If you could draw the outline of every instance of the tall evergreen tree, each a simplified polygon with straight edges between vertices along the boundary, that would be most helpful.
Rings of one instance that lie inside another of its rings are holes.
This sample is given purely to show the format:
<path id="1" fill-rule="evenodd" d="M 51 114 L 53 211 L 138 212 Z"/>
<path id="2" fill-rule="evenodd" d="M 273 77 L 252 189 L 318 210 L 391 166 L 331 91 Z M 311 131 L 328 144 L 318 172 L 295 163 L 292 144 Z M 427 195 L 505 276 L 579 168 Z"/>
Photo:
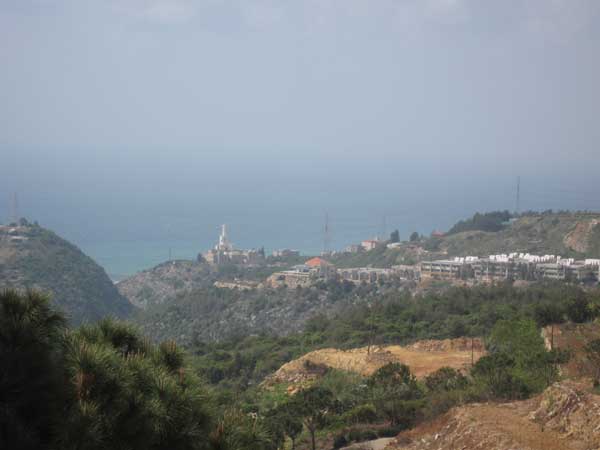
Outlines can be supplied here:
<path id="1" fill-rule="evenodd" d="M 63 372 L 64 366 L 62 347 L 62 337 L 65 330 L 65 317 L 51 310 L 47 296 L 31 291 L 20 293 L 14 290 L 0 291 L 0 449 L 43 449 L 50 448 L 55 438 L 55 430 L 59 427 L 67 394 L 64 384 Z"/>

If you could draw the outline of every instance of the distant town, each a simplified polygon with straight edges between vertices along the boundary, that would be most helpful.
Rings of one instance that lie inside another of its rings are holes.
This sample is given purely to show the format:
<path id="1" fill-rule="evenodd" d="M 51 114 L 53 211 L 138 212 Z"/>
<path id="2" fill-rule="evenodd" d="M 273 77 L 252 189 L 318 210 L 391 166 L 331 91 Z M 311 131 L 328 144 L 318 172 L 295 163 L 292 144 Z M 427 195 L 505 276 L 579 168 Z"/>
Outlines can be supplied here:
<path id="1" fill-rule="evenodd" d="M 327 258 L 341 254 L 338 252 L 324 252 L 321 256 L 313 257 L 286 270 L 273 273 L 261 283 L 244 281 L 227 282 L 221 281 L 217 282 L 218 287 L 228 288 L 249 289 L 258 287 L 285 288 L 293 289 L 301 287 L 308 287 L 319 282 L 333 280 L 350 282 L 354 284 L 412 281 L 425 284 L 437 281 L 444 281 L 453 284 L 464 285 L 507 281 L 528 282 L 543 280 L 557 280 L 596 284 L 600 279 L 600 259 L 586 259 L 578 260 L 558 255 L 538 255 L 516 252 L 482 256 L 463 256 L 450 259 L 424 260 L 414 264 L 394 265 L 388 268 L 364 267 L 338 268 Z M 248 266 L 264 265 L 267 259 L 264 249 L 236 249 L 229 239 L 226 225 L 222 225 L 217 245 L 201 256 L 208 263 L 214 265 L 230 264 Z M 349 254 L 373 251 L 379 247 L 384 246 L 389 249 L 399 248 L 402 244 L 374 238 L 346 247 L 343 253 Z M 288 259 L 301 257 L 299 250 L 279 249 L 272 252 L 271 257 Z M 436 231 L 431 235 L 436 237 L 443 236 L 442 232 Z"/>

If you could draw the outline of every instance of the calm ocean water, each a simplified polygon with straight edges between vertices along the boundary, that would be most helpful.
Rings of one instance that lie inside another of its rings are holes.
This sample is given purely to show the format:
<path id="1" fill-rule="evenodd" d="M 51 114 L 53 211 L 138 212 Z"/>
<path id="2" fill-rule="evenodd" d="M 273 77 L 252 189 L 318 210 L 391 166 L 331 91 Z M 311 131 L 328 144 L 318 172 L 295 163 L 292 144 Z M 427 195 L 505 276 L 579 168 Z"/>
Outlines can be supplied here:
<path id="1" fill-rule="evenodd" d="M 199 253 L 211 248 L 217 242 L 220 222 L 227 223 L 230 238 L 237 248 L 253 248 L 264 247 L 267 252 L 281 248 L 296 248 L 306 255 L 319 254 L 324 248 L 326 213 L 307 211 L 301 214 L 291 211 L 286 214 L 269 216 L 265 214 L 240 216 L 223 215 L 223 220 L 217 222 L 219 215 L 208 221 L 199 217 L 160 219 L 148 230 L 137 228 L 138 234 L 144 236 L 130 239 L 123 239 L 124 232 L 113 232 L 117 239 L 91 239 L 74 232 L 70 239 L 104 268 L 114 281 L 154 266 L 169 259 L 195 259 Z M 338 208 L 328 212 L 330 249 L 341 249 L 352 243 L 377 236 L 387 236 L 397 228 L 404 239 L 413 231 L 428 233 L 437 228 L 445 228 L 454 222 L 454 216 L 448 214 L 445 219 L 436 213 L 429 215 L 413 213 L 360 214 L 355 210 L 345 212 Z M 169 225 L 176 222 L 177 226 Z"/>

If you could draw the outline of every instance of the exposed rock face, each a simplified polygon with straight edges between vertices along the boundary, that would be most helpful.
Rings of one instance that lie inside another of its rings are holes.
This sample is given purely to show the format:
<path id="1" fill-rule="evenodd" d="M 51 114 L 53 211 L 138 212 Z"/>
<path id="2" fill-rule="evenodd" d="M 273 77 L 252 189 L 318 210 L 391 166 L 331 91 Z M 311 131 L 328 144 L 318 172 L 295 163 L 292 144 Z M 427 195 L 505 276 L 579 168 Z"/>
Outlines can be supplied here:
<path id="1" fill-rule="evenodd" d="M 140 272 L 118 283 L 117 287 L 120 293 L 136 306 L 143 309 L 172 300 L 179 295 L 210 284 L 213 281 L 209 279 L 210 269 L 206 264 L 183 260 L 165 262 L 151 269 Z"/>
<path id="2" fill-rule="evenodd" d="M 551 385 L 542 395 L 530 400 L 503 404 L 475 404 L 455 408 L 434 422 L 422 424 L 414 429 L 402 433 L 386 449 L 391 450 L 444 450 L 467 449 L 506 450 L 512 449 L 529 450 L 597 450 L 600 446 L 600 397 L 585 391 L 586 387 L 567 381 Z"/>
<path id="3" fill-rule="evenodd" d="M 580 253 L 586 253 L 590 250 L 592 237 L 596 228 L 599 223 L 599 219 L 592 219 L 590 221 L 578 221 L 573 230 L 566 235 L 563 241 L 566 247 Z"/>
<path id="4" fill-rule="evenodd" d="M 61 238 L 54 233 L 41 227 L 28 225 L 17 227 L 0 227 L 0 287 L 35 288 L 50 294 L 54 304 L 66 313 L 73 324 L 97 320 L 105 316 L 127 317 L 134 308 L 118 291 L 103 269 L 74 245 Z"/>

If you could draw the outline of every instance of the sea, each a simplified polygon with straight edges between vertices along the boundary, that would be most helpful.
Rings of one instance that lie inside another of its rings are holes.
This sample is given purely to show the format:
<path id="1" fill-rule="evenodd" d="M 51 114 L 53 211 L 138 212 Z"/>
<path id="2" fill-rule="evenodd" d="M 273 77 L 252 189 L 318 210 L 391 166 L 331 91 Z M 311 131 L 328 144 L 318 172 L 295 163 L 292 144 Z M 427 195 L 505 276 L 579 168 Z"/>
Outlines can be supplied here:
<path id="1" fill-rule="evenodd" d="M 269 163 L 253 163 L 250 157 L 232 166 L 224 156 L 213 164 L 175 164 L 166 155 L 163 164 L 144 167 L 143 159 L 130 161 L 122 169 L 109 161 L 79 166 L 65 173 L 44 171 L 43 164 L 27 178 L 15 173 L 14 180 L 0 180 L 0 186 L 6 193 L 0 200 L 0 211 L 9 211 L 8 197 L 14 185 L 18 187 L 20 214 L 50 229 L 72 242 L 101 265 L 112 279 L 117 281 L 171 259 L 193 259 L 216 244 L 221 224 L 227 224 L 230 239 L 237 248 L 296 249 L 305 255 L 318 254 L 325 249 L 338 250 L 365 239 L 388 236 L 395 229 L 404 240 L 414 231 L 427 235 L 436 230 L 445 231 L 458 221 L 479 212 L 498 210 L 600 210 L 600 199 L 595 188 L 596 176 L 592 169 L 578 173 L 570 167 L 553 175 L 532 169 L 522 174 L 517 198 L 517 172 L 510 161 L 483 171 L 469 167 L 430 163 L 417 166 L 413 161 L 375 159 L 366 152 L 363 160 L 355 156 L 352 164 L 345 162 L 344 154 L 318 167 L 311 158 L 279 159 L 274 154 Z"/>

